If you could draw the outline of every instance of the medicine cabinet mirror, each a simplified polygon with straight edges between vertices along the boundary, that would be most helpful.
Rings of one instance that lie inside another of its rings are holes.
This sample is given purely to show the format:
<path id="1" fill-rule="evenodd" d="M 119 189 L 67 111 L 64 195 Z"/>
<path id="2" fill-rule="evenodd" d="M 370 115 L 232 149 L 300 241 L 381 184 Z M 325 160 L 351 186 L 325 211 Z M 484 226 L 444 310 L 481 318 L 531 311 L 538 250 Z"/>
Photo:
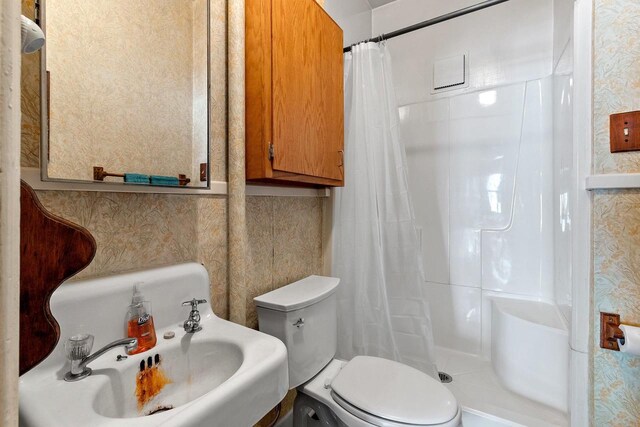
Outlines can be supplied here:
<path id="1" fill-rule="evenodd" d="M 38 0 L 38 15 L 47 39 L 41 58 L 42 139 L 41 178 L 46 181 L 102 182 L 149 186 L 175 186 L 185 188 L 209 188 L 209 89 L 211 83 L 223 85 L 225 76 L 217 76 L 218 81 L 209 82 L 209 0 Z"/>

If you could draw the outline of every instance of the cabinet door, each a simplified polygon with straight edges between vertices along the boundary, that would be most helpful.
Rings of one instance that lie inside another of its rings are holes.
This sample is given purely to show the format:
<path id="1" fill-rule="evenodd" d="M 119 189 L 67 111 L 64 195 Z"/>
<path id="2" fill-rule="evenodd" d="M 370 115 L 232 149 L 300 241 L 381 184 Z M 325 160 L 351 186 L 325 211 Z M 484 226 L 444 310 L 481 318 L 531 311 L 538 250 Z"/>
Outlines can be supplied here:
<path id="1" fill-rule="evenodd" d="M 272 170 L 337 180 L 343 180 L 342 154 L 344 139 L 344 118 L 342 30 L 314 0 L 272 0 L 272 140 L 274 151 Z"/>

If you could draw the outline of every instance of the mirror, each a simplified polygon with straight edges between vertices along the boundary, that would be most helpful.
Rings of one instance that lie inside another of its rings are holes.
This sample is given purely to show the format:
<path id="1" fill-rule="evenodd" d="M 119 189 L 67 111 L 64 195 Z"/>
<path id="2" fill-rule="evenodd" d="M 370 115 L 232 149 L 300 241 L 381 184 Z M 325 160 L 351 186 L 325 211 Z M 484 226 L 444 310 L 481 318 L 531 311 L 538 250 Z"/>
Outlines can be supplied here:
<path id="1" fill-rule="evenodd" d="M 42 96 L 42 180 L 88 181 L 130 184 L 208 188 L 209 184 L 209 11 L 208 0 L 40 0 L 40 22 L 46 34 L 47 41 L 42 56 L 41 92 Z"/>

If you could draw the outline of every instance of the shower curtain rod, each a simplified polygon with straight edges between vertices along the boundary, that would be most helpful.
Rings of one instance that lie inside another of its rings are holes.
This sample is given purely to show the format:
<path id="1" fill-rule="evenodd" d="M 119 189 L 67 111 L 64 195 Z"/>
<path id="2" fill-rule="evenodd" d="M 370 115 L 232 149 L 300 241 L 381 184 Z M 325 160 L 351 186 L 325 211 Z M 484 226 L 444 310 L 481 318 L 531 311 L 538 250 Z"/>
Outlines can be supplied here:
<path id="1" fill-rule="evenodd" d="M 493 6 L 509 1 L 510 0 L 488 0 L 462 9 L 460 9 L 419 23 L 407 27 L 360 42 L 378 42 L 396 37 L 421 29 L 446 21 L 484 9 Z M 354 44 L 343 49 L 343 53 L 350 52 Z"/>

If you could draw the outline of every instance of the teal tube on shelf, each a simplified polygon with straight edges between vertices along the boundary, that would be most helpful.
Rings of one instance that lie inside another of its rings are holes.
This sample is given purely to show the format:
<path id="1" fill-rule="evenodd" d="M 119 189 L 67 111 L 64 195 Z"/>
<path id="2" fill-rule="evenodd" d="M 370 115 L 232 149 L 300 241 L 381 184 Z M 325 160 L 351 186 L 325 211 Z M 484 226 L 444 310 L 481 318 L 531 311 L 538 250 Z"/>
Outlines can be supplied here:
<path id="1" fill-rule="evenodd" d="M 179 186 L 180 183 L 179 178 L 175 177 L 167 176 L 159 176 L 151 175 L 150 180 L 150 181 L 152 185 L 172 186 Z"/>
<path id="2" fill-rule="evenodd" d="M 150 184 L 150 179 L 149 175 L 132 173 L 125 173 L 124 176 L 124 183 L 139 184 Z"/>

